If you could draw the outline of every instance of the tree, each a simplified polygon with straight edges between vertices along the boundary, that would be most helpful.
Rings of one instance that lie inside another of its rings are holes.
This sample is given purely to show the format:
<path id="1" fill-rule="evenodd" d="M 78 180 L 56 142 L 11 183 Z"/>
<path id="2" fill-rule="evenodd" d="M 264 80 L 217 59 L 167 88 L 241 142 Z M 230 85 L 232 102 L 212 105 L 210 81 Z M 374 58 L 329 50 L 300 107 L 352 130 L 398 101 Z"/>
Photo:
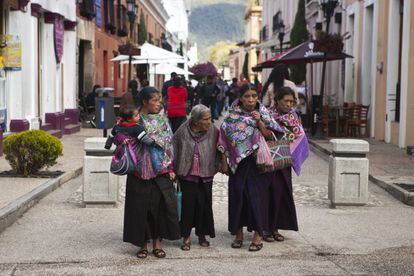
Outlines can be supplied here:
<path id="1" fill-rule="evenodd" d="M 244 62 L 242 70 L 242 73 L 245 79 L 249 80 L 249 70 L 248 66 L 249 62 L 249 54 L 247 53 L 246 52 Z"/>
<path id="2" fill-rule="evenodd" d="M 209 62 L 205 62 L 207 63 L 201 63 L 196 65 L 190 69 L 190 73 L 191 71 L 194 75 L 193 77 L 196 79 L 201 80 L 207 77 L 208 76 L 216 76 L 217 74 L 217 70 L 213 63 Z"/>
<path id="3" fill-rule="evenodd" d="M 145 21 L 145 17 L 142 11 L 141 11 L 139 24 L 138 31 L 138 43 L 139 45 L 143 45 L 147 40 L 148 36 L 147 29 Z"/>
<path id="4" fill-rule="evenodd" d="M 298 5 L 298 9 L 295 18 L 294 25 L 290 34 L 290 39 L 291 47 L 294 47 L 308 40 L 309 38 L 309 33 L 307 29 L 305 14 L 305 0 L 299 0 Z M 306 64 L 300 64 L 291 66 L 291 80 L 296 83 L 301 84 L 306 78 Z"/>
<path id="5" fill-rule="evenodd" d="M 230 50 L 235 48 L 237 47 L 235 43 L 232 42 L 220 41 L 208 47 L 209 61 L 211 61 L 216 67 L 220 67 L 229 63 L 229 56 Z"/>

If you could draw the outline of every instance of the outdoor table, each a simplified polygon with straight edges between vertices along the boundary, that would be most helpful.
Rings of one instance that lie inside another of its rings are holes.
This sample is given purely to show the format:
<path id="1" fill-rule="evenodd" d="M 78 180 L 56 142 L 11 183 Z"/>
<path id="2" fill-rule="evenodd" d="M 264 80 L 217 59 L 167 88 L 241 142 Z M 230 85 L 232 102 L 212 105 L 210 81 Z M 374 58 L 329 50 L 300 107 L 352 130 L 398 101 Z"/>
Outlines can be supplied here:
<path id="1" fill-rule="evenodd" d="M 344 110 L 346 108 L 343 106 L 332 106 L 334 107 L 330 107 L 330 109 L 334 114 L 336 123 L 336 127 L 335 132 L 336 137 L 339 137 L 339 130 L 340 116 L 340 112 Z"/>

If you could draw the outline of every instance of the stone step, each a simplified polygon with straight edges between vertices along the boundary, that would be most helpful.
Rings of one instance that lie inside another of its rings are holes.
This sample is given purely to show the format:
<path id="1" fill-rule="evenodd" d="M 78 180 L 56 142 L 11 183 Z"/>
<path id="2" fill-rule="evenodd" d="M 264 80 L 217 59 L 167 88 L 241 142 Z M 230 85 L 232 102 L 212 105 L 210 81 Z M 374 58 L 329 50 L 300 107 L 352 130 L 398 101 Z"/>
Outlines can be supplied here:
<path id="1" fill-rule="evenodd" d="M 72 122 L 71 118 L 67 117 L 65 117 L 64 120 L 64 125 L 66 126 L 71 124 Z"/>
<path id="2" fill-rule="evenodd" d="M 78 122 L 78 124 L 70 124 L 65 126 L 64 131 L 63 131 L 65 135 L 68 134 L 72 134 L 80 131 L 81 126 Z"/>
<path id="3" fill-rule="evenodd" d="M 61 130 L 47 130 L 49 131 L 45 131 L 48 133 L 60 139 L 61 139 L 63 135 Z"/>
<path id="4" fill-rule="evenodd" d="M 49 123 L 45 123 L 41 125 L 40 129 L 47 132 L 48 131 L 53 129 L 53 125 Z"/>

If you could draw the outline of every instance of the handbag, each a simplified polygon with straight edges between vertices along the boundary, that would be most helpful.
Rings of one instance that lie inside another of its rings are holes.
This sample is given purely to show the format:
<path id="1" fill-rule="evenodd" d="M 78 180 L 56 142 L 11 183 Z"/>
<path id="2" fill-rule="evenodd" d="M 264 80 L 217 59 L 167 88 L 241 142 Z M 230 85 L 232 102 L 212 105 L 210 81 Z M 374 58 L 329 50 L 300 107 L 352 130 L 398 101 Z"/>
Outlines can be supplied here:
<path id="1" fill-rule="evenodd" d="M 176 185 L 176 191 L 177 203 L 177 207 L 178 221 L 181 221 L 182 205 L 182 193 L 180 184 L 177 180 Z"/>
<path id="2" fill-rule="evenodd" d="M 278 139 L 277 139 L 276 135 L 272 132 L 274 139 L 270 141 L 266 141 L 270 151 L 273 161 L 273 166 L 264 166 L 259 168 L 264 172 L 270 172 L 280 170 L 292 166 L 292 160 L 290 148 L 290 142 L 288 138 L 284 135 Z"/>
<path id="3" fill-rule="evenodd" d="M 131 143 L 126 143 L 128 144 L 124 144 L 117 146 L 117 147 L 112 158 L 111 164 L 110 167 L 110 172 L 116 175 L 124 175 L 132 173 L 136 170 L 137 160 L 137 158 L 133 149 L 133 147 Z"/>

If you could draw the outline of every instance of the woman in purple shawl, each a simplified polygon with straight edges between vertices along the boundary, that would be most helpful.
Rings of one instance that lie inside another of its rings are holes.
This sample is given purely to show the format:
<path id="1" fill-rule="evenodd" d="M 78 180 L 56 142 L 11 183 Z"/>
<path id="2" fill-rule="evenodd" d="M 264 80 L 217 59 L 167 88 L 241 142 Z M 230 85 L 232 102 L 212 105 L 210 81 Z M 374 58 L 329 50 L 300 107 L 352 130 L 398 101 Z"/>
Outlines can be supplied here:
<path id="1" fill-rule="evenodd" d="M 268 215 L 268 226 L 269 232 L 264 238 L 266 242 L 283 241 L 284 237 L 277 230 L 289 230 L 298 231 L 297 216 L 293 196 L 291 167 L 276 171 L 271 174 L 270 188 L 269 192 L 270 196 Z M 293 107 L 296 101 L 294 91 L 288 87 L 281 87 L 277 92 L 274 100 L 276 105 L 270 109 L 273 118 L 285 130 L 285 134 L 291 142 L 292 166 L 297 175 L 299 175 L 301 166 L 309 154 L 308 142 L 304 131 L 298 116 Z"/>
<path id="2" fill-rule="evenodd" d="M 241 248 L 243 244 L 243 227 L 247 227 L 248 232 L 254 231 L 253 239 L 249 247 L 249 251 L 259 251 L 263 247 L 262 238 L 267 229 L 265 224 L 267 220 L 264 216 L 266 206 L 262 204 L 263 198 L 267 197 L 266 192 L 268 189 L 270 175 L 261 173 L 257 164 L 259 163 L 259 152 L 267 146 L 264 139 L 271 140 L 273 137 L 272 131 L 276 131 L 283 132 L 282 128 L 272 119 L 268 110 L 258 102 L 258 91 L 252 86 L 249 84 L 243 86 L 240 92 L 240 98 L 234 102 L 228 116 L 224 120 L 220 128 L 221 133 L 218 147 L 221 152 L 226 154 L 222 160 L 222 168 L 223 172 L 228 172 L 229 176 L 228 190 L 229 196 L 229 218 L 228 229 L 232 235 L 236 236 L 232 244 L 232 248 Z"/>

